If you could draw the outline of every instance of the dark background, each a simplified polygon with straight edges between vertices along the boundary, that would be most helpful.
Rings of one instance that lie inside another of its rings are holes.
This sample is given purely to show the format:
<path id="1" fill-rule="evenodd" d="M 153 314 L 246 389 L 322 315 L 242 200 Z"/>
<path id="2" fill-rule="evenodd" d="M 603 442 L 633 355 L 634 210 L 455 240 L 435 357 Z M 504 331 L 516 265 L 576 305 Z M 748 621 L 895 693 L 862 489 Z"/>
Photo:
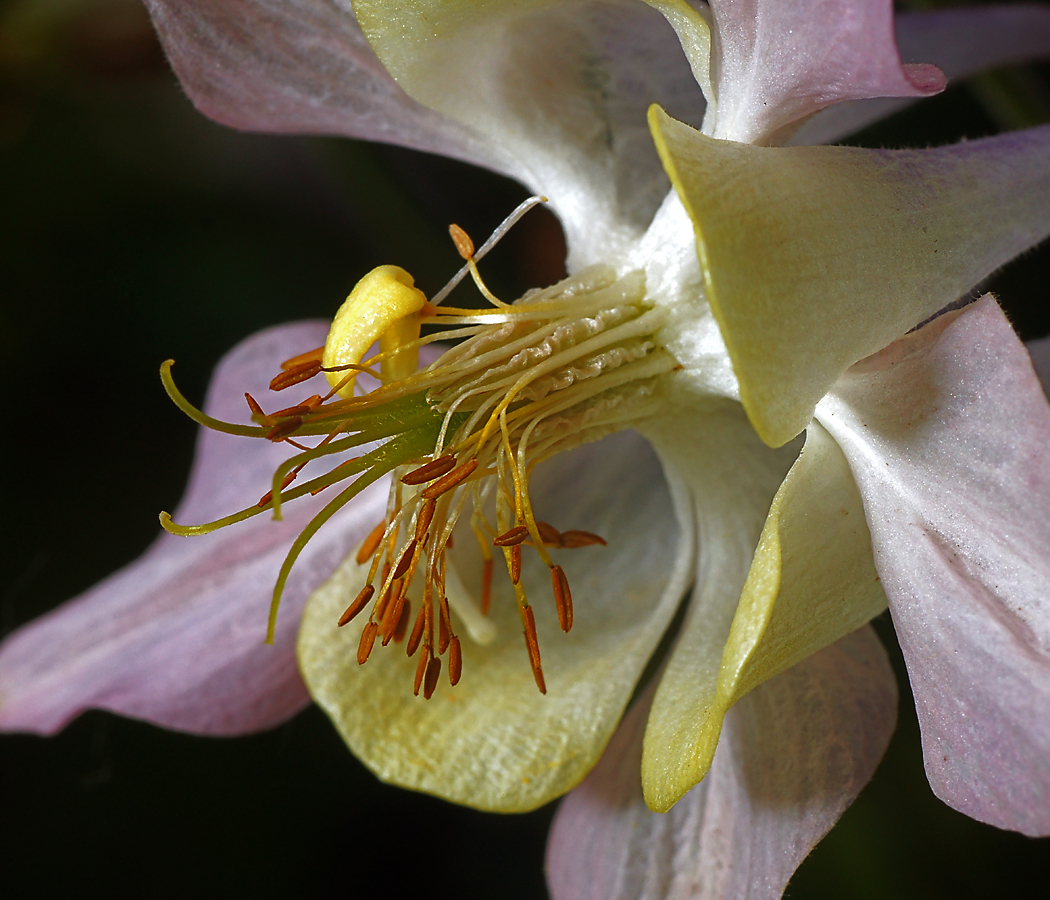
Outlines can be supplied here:
<path id="1" fill-rule="evenodd" d="M 190 462 L 195 428 L 166 399 L 156 375 L 160 360 L 176 357 L 183 391 L 199 401 L 214 363 L 232 344 L 261 327 L 302 317 L 329 317 L 358 277 L 377 263 L 394 262 L 412 271 L 425 292 L 435 291 L 458 264 L 444 228 L 455 220 L 480 240 L 525 194 L 520 187 L 483 171 L 406 151 L 341 140 L 249 136 L 226 130 L 200 117 L 182 96 L 136 0 L 0 1 L 0 388 L 3 393 L 3 539 L 0 543 L 0 635 L 74 595 L 140 554 L 157 533 L 156 512 L 176 505 Z M 525 816 L 485 815 L 380 784 L 353 759 L 316 708 L 269 733 L 225 741 L 180 735 L 93 711 L 56 738 L 0 737 L 0 890 L 9 896 L 45 896 L 90 889 L 161 896 L 229 894 L 377 897 L 544 898 L 543 844 L 553 806 Z M 889 621 L 877 623 L 902 676 L 901 723 L 875 780 L 797 873 L 787 893 L 792 898 L 940 898 L 1038 896 L 1050 861 L 1050 841 L 1032 841 L 973 822 L 934 799 L 923 774 L 914 714 Z M 1028 68 L 958 87 L 852 140 L 872 146 L 925 146 L 1048 120 L 1047 70 Z M 564 244 L 552 216 L 535 211 L 490 258 L 485 268 L 497 293 L 509 296 L 559 277 Z M 1045 247 L 1008 267 L 992 284 L 1025 338 L 1050 333 L 1046 291 L 1050 254 Z"/>

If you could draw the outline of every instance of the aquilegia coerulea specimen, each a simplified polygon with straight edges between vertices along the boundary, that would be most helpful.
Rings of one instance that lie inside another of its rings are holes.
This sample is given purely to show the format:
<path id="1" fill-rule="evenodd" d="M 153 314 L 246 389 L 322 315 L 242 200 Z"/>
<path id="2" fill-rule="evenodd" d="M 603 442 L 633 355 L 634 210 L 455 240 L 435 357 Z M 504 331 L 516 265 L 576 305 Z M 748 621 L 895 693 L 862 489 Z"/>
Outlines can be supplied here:
<path id="1" fill-rule="evenodd" d="M 945 802 L 980 820 L 1035 835 L 1050 830 L 1050 410 L 1027 354 L 991 297 L 938 316 L 994 270 L 1050 233 L 1050 128 L 930 150 L 886 151 L 774 144 L 835 138 L 887 109 L 876 97 L 920 98 L 945 86 L 941 68 L 901 65 L 889 1 L 721 0 L 701 9 L 679 0 L 583 3 L 349 2 L 345 0 L 147 0 L 177 74 L 202 111 L 228 124 L 262 130 L 342 133 L 429 149 L 493 167 L 548 195 L 568 234 L 570 279 L 479 322 L 460 316 L 468 340 L 422 371 L 384 387 L 411 401 L 417 383 L 439 398 L 442 450 L 462 472 L 497 472 L 496 529 L 544 547 L 532 509 L 568 533 L 600 533 L 607 543 L 558 557 L 577 605 L 571 633 L 556 613 L 545 558 L 525 560 L 518 585 L 496 578 L 488 618 L 477 610 L 484 555 L 464 526 L 450 551 L 412 490 L 404 495 L 402 555 L 418 560 L 429 539 L 435 584 L 448 591 L 453 626 L 466 630 L 453 680 L 412 695 L 417 661 L 390 647 L 357 664 L 372 619 L 334 625 L 371 573 L 352 554 L 390 511 L 382 483 L 364 489 L 307 543 L 287 582 L 271 648 L 261 643 L 267 599 L 290 542 L 327 498 L 287 501 L 283 523 L 264 515 L 201 539 L 165 536 L 139 561 L 71 604 L 12 635 L 0 651 L 0 728 L 53 732 L 86 707 L 100 707 L 182 729 L 224 735 L 272 726 L 315 698 L 355 752 L 383 778 L 488 810 L 528 810 L 575 787 L 556 818 L 548 863 L 554 897 L 779 896 L 793 870 L 871 777 L 895 722 L 896 693 L 885 655 L 866 623 L 889 604 L 916 695 L 929 781 Z M 1037 7 L 907 17 L 899 23 L 901 47 L 953 74 L 1050 50 L 1050 14 Z M 176 523 L 208 522 L 255 502 L 288 452 L 279 444 L 206 431 Z M 308 323 L 265 332 L 240 346 L 219 367 L 205 408 L 216 420 L 243 421 L 243 392 L 260 397 L 282 361 L 325 343 L 326 327 Z M 691 602 L 663 668 L 613 734 L 642 672 L 690 584 Z M 437 498 L 427 514 L 450 529 L 478 477 Z M 438 453 L 432 443 L 404 457 L 398 476 Z M 540 637 L 522 644 L 523 609 Z M 551 455 L 526 487 L 531 461 Z"/>

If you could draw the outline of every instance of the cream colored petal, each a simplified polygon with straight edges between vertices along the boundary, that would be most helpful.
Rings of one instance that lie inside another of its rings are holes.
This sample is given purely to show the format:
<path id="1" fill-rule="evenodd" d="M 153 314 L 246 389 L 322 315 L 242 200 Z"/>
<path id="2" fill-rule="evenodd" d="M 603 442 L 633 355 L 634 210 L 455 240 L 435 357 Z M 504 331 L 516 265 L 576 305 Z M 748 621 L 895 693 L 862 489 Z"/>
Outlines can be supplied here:
<path id="1" fill-rule="evenodd" d="M 491 617 L 499 632 L 490 644 L 480 647 L 462 633 L 463 677 L 455 688 L 448 687 L 445 672 L 431 701 L 411 695 L 416 659 L 408 659 L 402 646 L 375 647 L 366 665 L 358 666 L 356 656 L 363 616 L 341 630 L 334 623 L 364 582 L 351 559 L 311 599 L 304 617 L 299 642 L 300 664 L 309 689 L 352 749 L 381 779 L 483 809 L 511 812 L 534 808 L 569 790 L 585 776 L 604 749 L 645 665 L 691 580 L 694 539 L 689 528 L 680 528 L 657 459 L 638 436 L 626 432 L 541 465 L 532 483 L 536 514 L 562 529 L 579 528 L 603 534 L 609 546 L 555 552 L 571 581 L 576 621 L 567 636 L 558 629 L 548 570 L 528 551 L 522 577 L 535 611 L 548 694 L 540 695 L 534 684 L 508 578 L 496 572 Z M 469 530 L 459 529 L 455 545 L 456 563 L 467 587 L 479 591 L 480 558 Z"/>
<path id="2" fill-rule="evenodd" d="M 849 366 L 885 346 L 972 288 L 979 280 L 1050 233 L 1050 126 L 932 150 L 879 151 L 840 147 L 762 148 L 710 139 L 654 108 L 649 118 L 663 160 L 694 224 L 708 296 L 738 377 L 742 402 L 762 439 L 776 447 L 798 434 L 809 422 L 816 404 Z"/>
<path id="3" fill-rule="evenodd" d="M 571 268 L 608 260 L 640 236 L 669 187 L 645 124 L 645 110 L 650 102 L 668 103 L 678 117 L 699 124 L 705 103 L 675 33 L 658 11 L 634 0 L 556 3 L 551 0 L 525 0 L 515 3 L 483 3 L 472 0 L 354 0 L 355 13 L 374 50 L 401 87 L 417 101 L 468 127 L 501 157 L 498 167 L 547 197 L 567 228 Z"/>
<path id="4" fill-rule="evenodd" d="M 720 661 L 740 595 L 770 505 L 798 450 L 795 445 L 772 451 L 759 440 L 738 403 L 725 400 L 689 400 L 687 384 L 669 401 L 667 414 L 644 429 L 668 467 L 678 472 L 692 494 L 697 524 L 699 552 L 696 585 L 690 607 L 660 683 L 646 729 L 642 774 L 646 800 L 655 811 L 667 809 L 706 774 L 722 718 L 715 715 Z"/>

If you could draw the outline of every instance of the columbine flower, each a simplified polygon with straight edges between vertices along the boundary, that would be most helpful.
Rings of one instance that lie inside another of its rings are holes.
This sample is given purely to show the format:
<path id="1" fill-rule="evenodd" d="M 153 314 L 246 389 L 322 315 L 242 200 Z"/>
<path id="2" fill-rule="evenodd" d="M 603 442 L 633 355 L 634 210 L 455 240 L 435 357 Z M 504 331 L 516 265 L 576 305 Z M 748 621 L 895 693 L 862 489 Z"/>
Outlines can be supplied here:
<path id="1" fill-rule="evenodd" d="M 918 701 L 928 773 L 939 797 L 974 817 L 1031 834 L 1050 832 L 1050 641 L 1047 586 L 1050 412 L 1025 352 L 991 298 L 928 320 L 1050 230 L 1050 130 L 1042 129 L 925 152 L 777 146 L 800 127 L 833 138 L 810 114 L 841 100 L 922 96 L 944 87 L 940 70 L 899 63 L 888 2 L 715 2 L 708 18 L 684 2 L 500 5 L 354 5 L 377 62 L 346 7 L 319 3 L 149 3 L 181 79 L 204 112 L 231 124 L 280 130 L 335 131 L 438 150 L 503 170 L 549 196 L 567 229 L 570 279 L 484 315 L 412 305 L 372 330 L 350 311 L 350 333 L 389 339 L 388 363 L 414 342 L 389 330 L 408 316 L 442 318 L 467 340 L 416 374 L 399 373 L 369 398 L 305 402 L 239 430 L 283 439 L 351 432 L 392 441 L 348 468 L 368 481 L 430 465 L 417 480 L 446 490 L 371 486 L 324 508 L 325 493 L 286 504 L 283 525 L 254 520 L 192 542 L 165 536 L 145 558 L 70 606 L 13 636 L 0 656 L 0 724 L 51 732 L 88 705 L 214 734 L 269 726 L 307 702 L 290 657 L 300 606 L 312 594 L 297 643 L 306 684 L 357 754 L 383 778 L 486 809 L 528 810 L 585 781 L 558 813 L 548 864 L 556 896 L 776 893 L 872 774 L 896 715 L 892 673 L 866 622 L 890 604 Z M 216 520 L 256 499 L 283 457 L 278 446 L 206 432 L 178 522 Z M 947 72 L 1039 48 L 1044 10 L 1022 9 L 907 20 L 932 53 L 949 46 Z M 235 421 L 244 390 L 258 397 L 282 361 L 325 343 L 325 329 L 307 325 L 267 333 L 245 344 L 220 368 L 206 412 Z M 291 568 L 270 649 L 246 608 L 264 598 L 290 542 L 316 513 L 331 517 Z M 696 587 L 672 651 L 595 767 L 685 590 Z M 493 581 L 490 617 L 479 608 L 490 538 L 503 547 L 510 578 Z M 406 643 L 423 657 L 374 646 L 410 627 L 409 608 L 429 610 Z M 560 561 L 569 533 L 606 539 Z M 651 443 L 622 433 L 570 455 L 561 451 L 631 427 Z M 453 687 L 429 676 L 444 649 Z M 379 521 L 376 555 L 356 551 Z M 358 595 L 365 598 L 349 626 L 335 626 Z M 978 34 L 982 54 L 954 55 Z M 357 364 L 359 348 L 327 369 Z M 577 606 L 568 631 L 567 585 Z M 519 556 L 526 534 L 537 556 Z"/>

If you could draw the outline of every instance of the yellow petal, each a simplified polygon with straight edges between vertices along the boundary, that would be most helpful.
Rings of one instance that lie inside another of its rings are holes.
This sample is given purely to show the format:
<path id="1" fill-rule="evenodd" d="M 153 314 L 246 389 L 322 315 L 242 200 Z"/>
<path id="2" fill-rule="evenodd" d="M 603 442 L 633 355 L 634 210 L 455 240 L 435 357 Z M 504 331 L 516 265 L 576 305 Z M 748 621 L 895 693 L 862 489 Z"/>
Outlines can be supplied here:
<path id="1" fill-rule="evenodd" d="M 574 624 L 568 635 L 559 630 L 548 569 L 526 551 L 522 579 L 534 609 L 548 694 L 540 695 L 534 683 L 509 579 L 500 570 L 494 574 L 491 619 L 497 632 L 484 647 L 470 639 L 461 620 L 452 612 L 463 650 L 462 680 L 452 689 L 443 666 L 438 688 L 429 702 L 411 693 L 417 658 L 407 659 L 403 645 L 375 646 L 365 666 L 355 659 L 365 614 L 339 630 L 335 621 L 361 587 L 365 576 L 351 559 L 309 600 L 299 637 L 299 663 L 312 696 L 328 714 L 354 753 L 383 780 L 482 809 L 510 812 L 532 809 L 569 790 L 584 777 L 601 753 L 691 578 L 692 533 L 676 527 L 674 510 L 656 458 L 636 434 L 624 433 L 558 457 L 537 469 L 531 487 L 537 515 L 563 529 L 579 528 L 604 535 L 609 546 L 554 552 L 569 577 L 575 609 Z M 467 527 L 456 532 L 453 558 L 467 588 L 479 596 L 481 562 L 473 536 Z"/>
<path id="2" fill-rule="evenodd" d="M 777 447 L 806 428 L 817 402 L 850 365 L 882 348 L 972 288 L 982 278 L 1050 232 L 1050 129 L 1036 129 L 932 150 L 880 151 L 841 147 L 764 148 L 708 138 L 654 107 L 650 111 L 650 126 L 664 165 L 693 221 L 709 302 L 718 320 L 740 384 L 741 400 L 764 441 Z"/>

